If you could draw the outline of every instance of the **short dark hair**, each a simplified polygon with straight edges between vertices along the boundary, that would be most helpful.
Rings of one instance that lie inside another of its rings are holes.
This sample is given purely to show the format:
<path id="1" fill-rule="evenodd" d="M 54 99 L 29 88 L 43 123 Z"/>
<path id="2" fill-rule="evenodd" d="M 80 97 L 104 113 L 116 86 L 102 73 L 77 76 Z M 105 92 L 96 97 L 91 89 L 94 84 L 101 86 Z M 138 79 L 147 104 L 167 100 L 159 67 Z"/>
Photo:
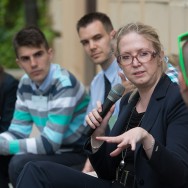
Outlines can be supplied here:
<path id="1" fill-rule="evenodd" d="M 105 14 L 100 12 L 93 12 L 88 14 L 87 14 L 80 18 L 78 21 L 76 27 L 78 33 L 80 31 L 78 30 L 82 27 L 86 27 L 89 24 L 95 21 L 100 21 L 103 25 L 105 29 L 107 32 L 111 32 L 113 30 L 113 26 L 111 21 L 109 17 Z"/>
<path id="2" fill-rule="evenodd" d="M 17 57 L 18 55 L 18 50 L 19 48 L 24 46 L 31 47 L 39 47 L 43 44 L 46 49 L 49 49 L 49 46 L 47 40 L 45 36 L 41 30 L 35 26 L 29 26 L 20 30 L 15 36 L 13 40 L 13 46 Z"/>

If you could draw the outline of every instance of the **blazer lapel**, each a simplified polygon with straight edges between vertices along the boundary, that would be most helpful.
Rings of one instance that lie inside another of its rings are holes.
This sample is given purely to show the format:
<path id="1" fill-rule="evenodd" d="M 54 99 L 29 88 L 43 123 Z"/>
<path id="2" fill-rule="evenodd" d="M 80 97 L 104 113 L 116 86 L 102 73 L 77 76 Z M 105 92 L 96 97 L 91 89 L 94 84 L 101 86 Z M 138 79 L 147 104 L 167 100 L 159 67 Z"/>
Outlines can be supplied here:
<path id="1" fill-rule="evenodd" d="M 116 122 L 113 129 L 112 128 L 111 136 L 115 136 L 119 135 L 123 133 L 126 127 L 126 123 L 129 118 L 130 114 L 131 114 L 132 110 L 135 106 L 139 98 L 139 94 L 137 92 L 134 97 L 131 99 L 129 103 L 127 103 L 127 101 L 122 104 L 124 106 L 120 106 L 122 107 L 120 111 L 120 113 Z"/>
<path id="2" fill-rule="evenodd" d="M 142 122 L 141 127 L 145 129 L 149 133 L 156 120 L 156 118 L 158 115 L 158 114 L 160 111 L 163 101 L 162 99 L 164 99 L 166 95 L 168 88 L 171 83 L 170 78 L 169 80 L 168 76 L 164 75 L 160 80 L 155 89 L 152 95 L 146 111 Z M 141 145 L 139 142 L 137 149 L 136 147 L 135 155 L 136 154 Z"/>
<path id="3" fill-rule="evenodd" d="M 142 127 L 149 132 L 155 122 L 157 116 L 160 111 L 161 107 L 161 105 L 163 102 L 163 100 L 161 99 L 165 98 L 167 91 L 171 81 L 169 79 L 167 76 L 163 76 L 160 80 L 155 89 L 152 95 L 148 105 L 147 109 L 145 113 L 145 117 L 143 119 L 142 124 L 141 128 Z"/>

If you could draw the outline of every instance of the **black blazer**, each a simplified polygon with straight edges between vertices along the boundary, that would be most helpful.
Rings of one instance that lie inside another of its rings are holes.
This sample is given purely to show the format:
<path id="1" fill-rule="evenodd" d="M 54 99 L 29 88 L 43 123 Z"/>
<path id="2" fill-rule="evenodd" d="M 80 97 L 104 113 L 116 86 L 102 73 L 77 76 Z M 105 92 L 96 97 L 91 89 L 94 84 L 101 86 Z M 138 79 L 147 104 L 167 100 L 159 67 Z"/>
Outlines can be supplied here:
<path id="1" fill-rule="evenodd" d="M 0 83 L 0 133 L 6 131 L 8 128 L 10 124 L 11 120 L 12 119 L 15 106 L 16 99 L 16 95 L 18 84 L 18 80 L 17 80 L 13 77 L 10 75 L 6 73 L 3 73 L 2 77 L 1 77 L 2 79 Z"/>
<path id="2" fill-rule="evenodd" d="M 143 119 L 141 127 L 142 127 L 155 137 L 155 144 L 151 159 L 149 161 L 146 155 L 141 144 L 138 144 L 134 153 L 135 163 L 134 162 L 136 175 L 135 178 L 135 187 L 140 188 L 188 188 L 188 174 L 188 109 L 183 101 L 183 100 L 179 91 L 179 86 L 171 81 L 165 74 L 160 80 L 155 89 L 152 95 Z M 104 143 L 98 151 L 93 155 L 90 151 L 91 147 L 88 139 L 88 142 L 85 147 L 89 155 L 90 160 L 99 178 L 106 179 L 112 181 L 115 177 L 115 171 L 121 159 L 121 155 L 114 157 L 110 157 L 108 154 L 116 148 L 116 144 Z M 132 109 L 136 104 L 139 98 L 138 92 L 133 99 L 128 103 L 129 95 L 124 96 L 121 101 L 121 110 L 118 119 L 111 132 L 112 136 L 120 135 L 125 127 L 125 123 L 129 117 Z"/>

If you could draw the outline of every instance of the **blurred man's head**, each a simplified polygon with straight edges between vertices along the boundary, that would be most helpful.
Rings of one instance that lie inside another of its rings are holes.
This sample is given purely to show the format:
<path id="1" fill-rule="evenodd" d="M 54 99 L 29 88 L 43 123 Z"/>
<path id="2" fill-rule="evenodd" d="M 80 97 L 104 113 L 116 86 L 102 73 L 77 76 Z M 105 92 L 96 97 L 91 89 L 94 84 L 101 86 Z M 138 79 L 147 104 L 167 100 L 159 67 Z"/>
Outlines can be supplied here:
<path id="1" fill-rule="evenodd" d="M 183 44 L 183 56 L 185 68 L 187 75 L 188 78 L 188 40 L 184 42 L 186 43 Z"/>
<path id="2" fill-rule="evenodd" d="M 188 107 L 188 86 L 186 84 L 185 76 L 184 78 L 181 70 L 181 69 L 180 67 L 179 76 L 179 81 L 181 93 L 184 100 Z M 185 71 L 188 79 L 188 40 L 186 40 L 183 45 L 182 48 L 183 55 L 183 59 L 185 67 Z"/>

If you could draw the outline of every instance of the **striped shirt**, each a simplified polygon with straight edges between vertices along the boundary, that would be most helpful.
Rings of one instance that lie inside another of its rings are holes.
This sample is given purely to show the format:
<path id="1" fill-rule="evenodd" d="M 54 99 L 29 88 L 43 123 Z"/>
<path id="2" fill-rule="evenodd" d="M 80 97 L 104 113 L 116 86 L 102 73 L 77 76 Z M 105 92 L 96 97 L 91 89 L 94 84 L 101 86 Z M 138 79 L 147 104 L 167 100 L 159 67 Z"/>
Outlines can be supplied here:
<path id="1" fill-rule="evenodd" d="M 0 154 L 5 155 L 21 153 L 46 154 L 55 153 L 62 147 L 73 147 L 82 146 L 85 141 L 82 137 L 82 133 L 84 129 L 83 122 L 84 122 L 85 114 L 89 100 L 89 98 L 85 91 L 84 86 L 69 72 L 56 64 L 52 64 L 48 76 L 38 89 L 28 76 L 24 75 L 20 81 L 17 96 L 16 106 L 13 119 L 8 131 L 0 134 Z M 29 137 L 32 130 L 33 124 L 35 124 L 40 132 L 39 136 L 32 138 Z"/>

